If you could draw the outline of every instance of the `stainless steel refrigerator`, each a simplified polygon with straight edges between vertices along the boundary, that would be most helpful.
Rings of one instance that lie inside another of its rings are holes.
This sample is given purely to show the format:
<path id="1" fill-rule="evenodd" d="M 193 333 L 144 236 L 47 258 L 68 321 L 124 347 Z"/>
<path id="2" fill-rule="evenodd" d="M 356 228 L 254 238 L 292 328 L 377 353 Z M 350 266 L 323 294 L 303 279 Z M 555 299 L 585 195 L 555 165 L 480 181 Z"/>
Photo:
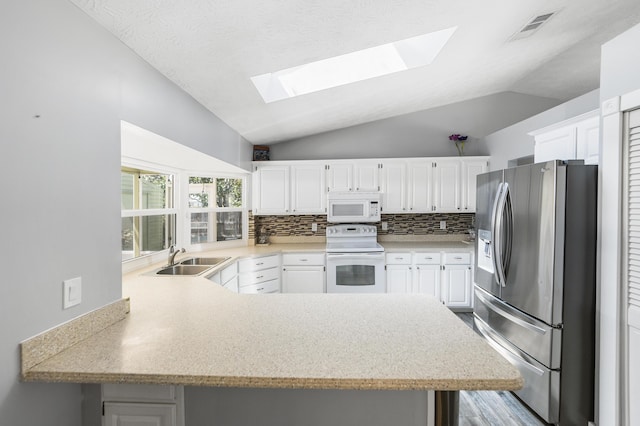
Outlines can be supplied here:
<path id="1" fill-rule="evenodd" d="M 519 369 L 525 381 L 524 388 L 514 393 L 548 423 L 564 425 L 585 425 L 593 419 L 595 367 L 595 300 L 597 193 L 597 166 L 586 166 L 579 162 L 552 161 L 544 163 L 526 165 L 479 175 L 477 179 L 476 243 L 474 326 L 494 348 Z"/>

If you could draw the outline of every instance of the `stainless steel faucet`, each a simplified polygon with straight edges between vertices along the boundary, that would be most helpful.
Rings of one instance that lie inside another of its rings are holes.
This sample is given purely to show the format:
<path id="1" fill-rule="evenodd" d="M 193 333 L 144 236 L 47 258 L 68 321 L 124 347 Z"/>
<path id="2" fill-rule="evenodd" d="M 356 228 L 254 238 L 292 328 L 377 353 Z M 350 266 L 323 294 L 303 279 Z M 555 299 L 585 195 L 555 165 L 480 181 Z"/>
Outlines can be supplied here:
<path id="1" fill-rule="evenodd" d="M 175 258 L 178 253 L 184 253 L 186 250 L 183 248 L 176 250 L 174 245 L 172 244 L 169 249 L 168 260 L 168 266 L 173 266 L 175 263 Z"/>

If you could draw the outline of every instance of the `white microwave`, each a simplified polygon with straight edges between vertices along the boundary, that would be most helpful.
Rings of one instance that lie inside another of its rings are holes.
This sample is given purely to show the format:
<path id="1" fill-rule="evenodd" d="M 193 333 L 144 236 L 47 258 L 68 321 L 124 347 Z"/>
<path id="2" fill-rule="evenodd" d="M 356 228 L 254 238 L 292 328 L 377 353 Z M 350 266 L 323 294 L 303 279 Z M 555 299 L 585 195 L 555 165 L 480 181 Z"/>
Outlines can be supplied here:
<path id="1" fill-rule="evenodd" d="M 377 192 L 330 192 L 328 195 L 328 200 L 327 221 L 331 223 L 348 223 L 377 222 L 381 220 L 381 195 Z"/>

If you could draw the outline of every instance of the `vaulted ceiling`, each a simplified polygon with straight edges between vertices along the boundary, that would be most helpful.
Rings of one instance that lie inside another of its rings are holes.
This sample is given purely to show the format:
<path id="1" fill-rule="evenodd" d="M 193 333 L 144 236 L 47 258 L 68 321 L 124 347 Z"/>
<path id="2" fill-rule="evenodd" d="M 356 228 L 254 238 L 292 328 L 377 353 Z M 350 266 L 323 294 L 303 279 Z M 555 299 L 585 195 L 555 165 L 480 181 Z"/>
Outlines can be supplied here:
<path id="1" fill-rule="evenodd" d="M 600 48 L 602 44 L 640 21 L 640 2 L 636 0 L 487 0 L 482 2 L 458 0 L 273 0 L 71 0 L 154 67 L 255 145 L 273 143 L 510 90 L 564 101 L 599 87 Z M 250 77 L 419 35 L 454 26 L 459 27 L 433 64 L 393 74 L 266 104 L 250 81 Z M 527 37 L 514 37 L 532 18 L 552 12 L 556 14 Z"/>

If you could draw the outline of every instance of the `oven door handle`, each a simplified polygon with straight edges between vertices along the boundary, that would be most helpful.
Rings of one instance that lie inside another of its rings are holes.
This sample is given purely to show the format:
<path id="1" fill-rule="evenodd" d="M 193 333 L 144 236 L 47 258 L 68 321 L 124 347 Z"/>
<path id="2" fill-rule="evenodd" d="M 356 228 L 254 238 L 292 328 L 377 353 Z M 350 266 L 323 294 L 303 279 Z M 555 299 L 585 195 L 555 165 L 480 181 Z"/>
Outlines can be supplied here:
<path id="1" fill-rule="evenodd" d="M 356 254 L 352 253 L 332 253 L 327 255 L 327 260 L 331 259 L 334 260 L 348 260 L 379 259 L 384 259 L 384 253 L 360 253 Z"/>

